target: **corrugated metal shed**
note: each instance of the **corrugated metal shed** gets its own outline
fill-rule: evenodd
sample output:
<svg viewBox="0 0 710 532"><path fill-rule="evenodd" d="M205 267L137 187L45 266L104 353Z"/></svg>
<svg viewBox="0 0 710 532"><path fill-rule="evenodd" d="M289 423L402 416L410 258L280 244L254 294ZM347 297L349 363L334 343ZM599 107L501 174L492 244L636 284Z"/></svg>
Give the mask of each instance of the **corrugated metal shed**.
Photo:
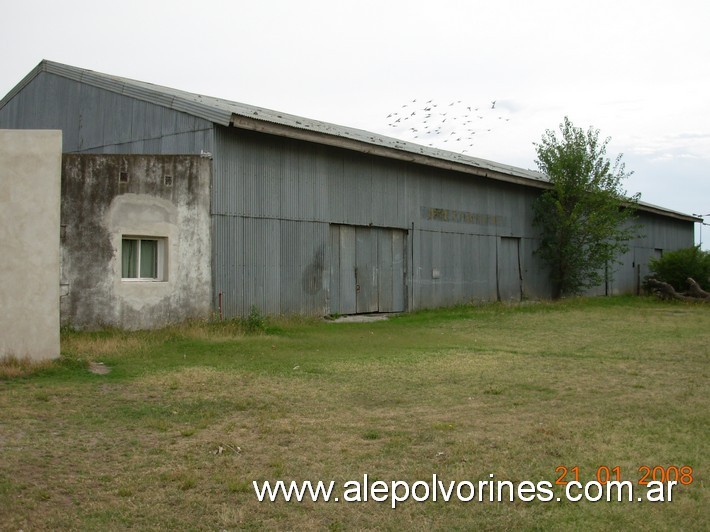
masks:
<svg viewBox="0 0 710 532"><path fill-rule="evenodd" d="M450 169L494 179L540 188L549 186L544 175L539 172L412 143L358 129L346 127L228 100L189 92L67 65L47 60L43 60L15 87L0 102L0 110L39 74L46 72L125 96L176 111L224 126L232 126L340 147L446 169ZM642 210L698 223L698 218L642 202L638 205ZM205 138L204 145L209 147L209 141ZM159 152L157 145L151 151Z"/></svg>
<svg viewBox="0 0 710 532"><path fill-rule="evenodd" d="M427 147L367 132L238 103L44 61L0 102L0 127L54 127L63 129L66 151L106 153L212 153L211 217L213 301L228 316L247 314L253 305L270 314L291 313L312 314L407 310L483 300L549 297L549 278L536 253L538 233L533 225L533 201L550 185L540 173ZM651 256L692 244L694 217L643 203L640 208L647 235L634 240L615 276L598 293L635 290Z"/></svg>

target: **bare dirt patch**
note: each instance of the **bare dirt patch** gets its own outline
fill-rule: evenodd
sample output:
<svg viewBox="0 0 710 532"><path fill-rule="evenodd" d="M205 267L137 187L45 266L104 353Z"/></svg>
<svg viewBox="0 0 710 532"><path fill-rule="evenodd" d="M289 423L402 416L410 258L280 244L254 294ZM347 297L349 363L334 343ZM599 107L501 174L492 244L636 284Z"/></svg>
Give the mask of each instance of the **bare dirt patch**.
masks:
<svg viewBox="0 0 710 532"><path fill-rule="evenodd" d="M387 320L392 315L388 314L358 314L354 315L342 316L332 320L328 320L329 322L334 323L367 323Z"/></svg>
<svg viewBox="0 0 710 532"><path fill-rule="evenodd" d="M107 366L101 362L90 362L88 369L92 373L100 375L105 375L111 372L111 368Z"/></svg>

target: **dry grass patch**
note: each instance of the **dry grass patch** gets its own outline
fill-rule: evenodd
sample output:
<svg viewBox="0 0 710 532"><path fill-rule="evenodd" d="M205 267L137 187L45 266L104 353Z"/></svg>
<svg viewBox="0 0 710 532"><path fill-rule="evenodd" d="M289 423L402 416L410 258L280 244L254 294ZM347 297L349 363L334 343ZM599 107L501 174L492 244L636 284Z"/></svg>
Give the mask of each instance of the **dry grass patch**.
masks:
<svg viewBox="0 0 710 532"><path fill-rule="evenodd" d="M53 366L55 362L51 360L35 361L27 357L17 357L13 355L9 355L4 357L0 358L0 380L26 377Z"/></svg>
<svg viewBox="0 0 710 532"><path fill-rule="evenodd" d="M68 332L62 336L62 352L77 360L81 360L86 362L93 361L108 356L115 356L149 349L156 343L144 334L119 331L107 331L100 333L86 333Z"/></svg>

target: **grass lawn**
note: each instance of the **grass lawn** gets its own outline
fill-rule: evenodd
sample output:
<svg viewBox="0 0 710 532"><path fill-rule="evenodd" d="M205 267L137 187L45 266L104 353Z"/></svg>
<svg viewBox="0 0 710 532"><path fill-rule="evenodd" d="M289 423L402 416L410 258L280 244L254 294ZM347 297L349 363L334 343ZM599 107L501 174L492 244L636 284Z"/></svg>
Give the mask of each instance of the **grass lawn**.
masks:
<svg viewBox="0 0 710 532"><path fill-rule="evenodd" d="M710 418L710 310L707 306L666 303L640 298L599 298L517 306L489 305L420 312L372 323L337 323L300 319L268 320L265 332L246 335L238 322L193 324L150 332L63 332L61 360L32 371L6 363L0 383L0 530L87 529L370 529L409 530L586 529L707 530L710 514L706 483ZM367 474L370 482L417 481L478 481L549 481L562 502L404 501L392 510L390 502L258 502L251 481L336 481L336 495L343 496L343 484ZM672 502L571 502L564 500L564 486L553 485L563 472L567 468L566 480L593 481L602 467L615 468L640 493L644 468L692 467L692 482L674 487ZM100 362L111 372L101 375L90 371Z"/></svg>

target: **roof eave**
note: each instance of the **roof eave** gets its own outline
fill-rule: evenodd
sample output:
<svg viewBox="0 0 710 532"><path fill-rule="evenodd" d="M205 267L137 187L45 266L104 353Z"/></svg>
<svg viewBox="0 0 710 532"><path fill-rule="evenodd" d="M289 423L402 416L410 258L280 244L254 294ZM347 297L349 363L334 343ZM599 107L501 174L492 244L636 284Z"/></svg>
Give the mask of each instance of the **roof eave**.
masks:
<svg viewBox="0 0 710 532"><path fill-rule="evenodd" d="M648 213L660 215L669 218L677 219L683 221L697 223L702 221L702 219L694 216L670 210L666 208L643 202L639 202L632 206L637 209Z"/></svg>
<svg viewBox="0 0 710 532"><path fill-rule="evenodd" d="M423 153L424 148L420 146L420 153L403 147L394 148L343 136L325 133L279 124L272 122L233 114L230 123L232 127L331 146L349 150L442 169L451 170L520 185L544 189L550 188L550 184L546 182L509 174L474 165L472 158L461 162L442 159Z"/></svg>

